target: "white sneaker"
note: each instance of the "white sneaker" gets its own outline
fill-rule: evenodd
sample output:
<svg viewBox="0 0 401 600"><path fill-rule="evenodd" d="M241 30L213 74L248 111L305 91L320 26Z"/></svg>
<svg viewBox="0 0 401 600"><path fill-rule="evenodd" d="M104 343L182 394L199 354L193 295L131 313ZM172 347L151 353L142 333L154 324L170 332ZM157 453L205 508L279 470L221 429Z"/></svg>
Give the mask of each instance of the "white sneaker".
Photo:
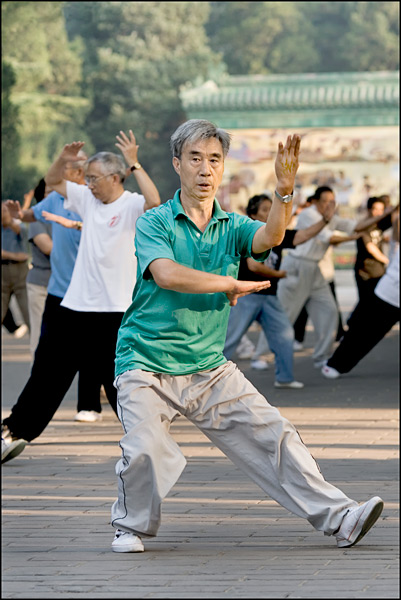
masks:
<svg viewBox="0 0 401 600"><path fill-rule="evenodd" d="M378 519L383 509L383 500L379 497L374 497L358 507L350 509L343 518L339 531L335 535L337 542L337 546L341 548L345 547L349 547L359 542L362 538L370 529Z"/></svg>
<svg viewBox="0 0 401 600"><path fill-rule="evenodd" d="M12 441L7 441L2 438L2 464L14 458L20 454L24 449L27 443L25 440L19 439Z"/></svg>
<svg viewBox="0 0 401 600"><path fill-rule="evenodd" d="M25 324L23 324L17 328L13 334L14 338L19 339L20 339L26 335L28 333L29 329L27 325Z"/></svg>
<svg viewBox="0 0 401 600"><path fill-rule="evenodd" d="M293 345L293 350L296 351L300 351L304 349L304 344L296 340L294 340Z"/></svg>
<svg viewBox="0 0 401 600"><path fill-rule="evenodd" d="M78 412L74 418L74 421L85 422L93 422L102 420L102 414L92 410L93 411L91 411L82 410Z"/></svg>
<svg viewBox="0 0 401 600"><path fill-rule="evenodd" d="M256 360L252 360L250 363L251 368L257 370L267 370L269 367L269 365L267 361L260 359Z"/></svg>
<svg viewBox="0 0 401 600"><path fill-rule="evenodd" d="M140 537L132 533L125 532L117 529L116 532L115 537L112 543L112 550L115 552L144 552L144 546Z"/></svg>
<svg viewBox="0 0 401 600"><path fill-rule="evenodd" d="M276 381L275 380L274 387L279 388L299 389L302 389L305 385L301 382L299 382L294 380L294 381L289 382L285 382L281 383Z"/></svg>
<svg viewBox="0 0 401 600"><path fill-rule="evenodd" d="M324 365L321 370L322 375L327 378L332 379L337 379L342 374L335 369L326 365Z"/></svg>

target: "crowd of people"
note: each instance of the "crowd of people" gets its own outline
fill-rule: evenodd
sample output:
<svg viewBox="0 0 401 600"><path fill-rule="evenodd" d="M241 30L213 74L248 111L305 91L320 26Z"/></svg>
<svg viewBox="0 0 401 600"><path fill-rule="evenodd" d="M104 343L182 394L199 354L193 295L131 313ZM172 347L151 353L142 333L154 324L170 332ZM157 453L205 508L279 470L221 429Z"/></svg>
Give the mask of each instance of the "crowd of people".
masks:
<svg viewBox="0 0 401 600"><path fill-rule="evenodd" d="M201 119L184 122L171 136L173 166L181 181L174 198L162 204L156 186L138 160L138 146L133 132L118 132L116 146L123 155L102 151L88 158L82 141L66 144L35 191L36 205L9 200L2 203L2 265L2 324L14 293L29 329L33 362L29 378L2 426L2 463L20 455L27 443L38 437L49 424L75 377L79 373L77 421L95 421L101 419L100 388L123 426L122 455L117 465L118 497L112 508L112 524L116 530L112 548L116 552L143 552L142 538L155 536L160 525L162 501L184 469L185 459L169 432L169 424L181 413L199 427L228 457L274 499L296 515L306 518L316 529L335 536L339 548L357 544L378 518L384 505L378 496L361 505L324 480L318 467L291 424L249 383L231 359L254 321L261 325L265 339L275 358L275 388L302 389L305 384L294 377L294 331L298 319L311 317L315 334L313 361L324 377L333 378L349 372L398 320L398 279L399 233L398 208L374 198L369 200L366 217L358 221L338 217L334 192L330 187L319 187L294 221L292 199L299 162L300 136L294 135L279 143L275 162L276 186L273 194L263 193L248 199L247 215L224 211L216 199L230 145L230 134ZM353 239L358 245L355 273L360 299L344 327L336 298L332 247ZM135 178L141 194L126 191L123 184L129 175ZM383 231L393 232L388 255L382 249ZM365 327L372 310L379 313L372 328ZM28 267L27 239L32 245L32 265ZM366 342L356 351L361 335Z"/></svg>

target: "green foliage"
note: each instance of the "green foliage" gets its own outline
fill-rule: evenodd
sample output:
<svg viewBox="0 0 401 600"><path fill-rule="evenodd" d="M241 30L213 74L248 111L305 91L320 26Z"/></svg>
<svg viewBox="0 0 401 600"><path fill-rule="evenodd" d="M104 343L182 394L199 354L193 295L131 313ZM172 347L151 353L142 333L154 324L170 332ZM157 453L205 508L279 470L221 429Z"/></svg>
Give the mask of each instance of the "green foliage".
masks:
<svg viewBox="0 0 401 600"><path fill-rule="evenodd" d="M139 158L157 185L163 200L171 196L179 181L172 168L169 144L170 133L186 118L180 99L180 89L211 79L220 83L227 74L246 74L394 70L399 69L399 5L395 2L136 2L106 1L60 2L4 1L2 5L2 47L3 51L2 82L2 155L3 195L18 197L37 182L66 142L83 139L87 153L103 150L117 151L115 136L122 130L133 129L140 146ZM135 189L134 178L129 178L128 188Z"/></svg>
<svg viewBox="0 0 401 600"><path fill-rule="evenodd" d="M221 50L230 74L284 73L395 70L399 68L399 4L395 2L316 2L211 2L210 18L205 27L213 50Z"/></svg>
<svg viewBox="0 0 401 600"><path fill-rule="evenodd" d="M140 146L139 159L154 180L164 200L171 196L177 186L177 178L172 168L169 147L169 137L176 127L185 119L179 94L180 87L198 76L206 77L209 69L219 63L219 56L212 53L208 48L203 26L208 16L208 3L178 2L67 2L64 7L70 39L81 38L84 44L83 65L85 88L89 90L92 106L87 122L87 132L97 151L104 150L115 151L115 136L122 130L133 129ZM128 188L135 183L128 180Z"/></svg>
<svg viewBox="0 0 401 600"><path fill-rule="evenodd" d="M90 103L78 95L81 81L81 60L74 47L68 42L62 10L62 2L2 2L2 35L3 57L12 68L15 75L12 85L7 88L10 100L20 116L17 123L9 111L3 114L3 129L16 127L21 143L9 165L13 165L13 173L8 172L13 183L7 194L16 196L33 187L47 170L55 155L69 139L82 136L84 119Z"/></svg>

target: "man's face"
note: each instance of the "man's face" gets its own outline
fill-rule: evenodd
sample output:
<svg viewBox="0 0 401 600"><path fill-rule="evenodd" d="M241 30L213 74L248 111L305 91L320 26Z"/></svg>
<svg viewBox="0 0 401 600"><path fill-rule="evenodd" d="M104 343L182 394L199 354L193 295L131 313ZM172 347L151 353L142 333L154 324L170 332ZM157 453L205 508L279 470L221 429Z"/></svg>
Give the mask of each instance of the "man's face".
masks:
<svg viewBox="0 0 401 600"><path fill-rule="evenodd" d="M114 198L115 188L116 185L119 180L119 176L115 174L108 174L107 176L103 170L103 165L99 162L91 162L88 167L85 176L85 180L88 181L87 185L95 197L105 204L109 203L112 198Z"/></svg>
<svg viewBox="0 0 401 600"><path fill-rule="evenodd" d="M71 163L67 163L64 168L64 172L63 175L64 179L75 183L82 183L83 177L83 172L82 168L78 168L72 167Z"/></svg>
<svg viewBox="0 0 401 600"><path fill-rule="evenodd" d="M315 202L317 209L320 214L323 214L328 207L335 204L335 197L333 192L326 191L321 194L321 195L319 200Z"/></svg>
<svg viewBox="0 0 401 600"><path fill-rule="evenodd" d="M222 146L219 140L215 138L209 138L200 140L193 142L186 142L183 147L181 158L173 157L173 165L181 180L181 188L186 197L190 197L198 201L203 202L207 200L214 199L218 188L222 180L224 169L224 158Z"/></svg>

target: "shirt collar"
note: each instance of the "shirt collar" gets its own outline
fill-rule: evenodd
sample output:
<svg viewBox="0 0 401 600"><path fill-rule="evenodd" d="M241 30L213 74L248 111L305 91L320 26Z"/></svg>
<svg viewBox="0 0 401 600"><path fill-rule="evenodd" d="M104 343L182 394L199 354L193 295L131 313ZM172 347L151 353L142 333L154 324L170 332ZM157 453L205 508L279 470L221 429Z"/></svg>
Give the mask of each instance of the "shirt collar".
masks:
<svg viewBox="0 0 401 600"><path fill-rule="evenodd" d="M181 189L178 189L175 193L172 202L172 210L174 219L176 219L180 216L183 216L188 219L188 217L185 212L180 201L180 193ZM228 214L220 207L219 203L215 197L214 202L212 220L229 220Z"/></svg>

